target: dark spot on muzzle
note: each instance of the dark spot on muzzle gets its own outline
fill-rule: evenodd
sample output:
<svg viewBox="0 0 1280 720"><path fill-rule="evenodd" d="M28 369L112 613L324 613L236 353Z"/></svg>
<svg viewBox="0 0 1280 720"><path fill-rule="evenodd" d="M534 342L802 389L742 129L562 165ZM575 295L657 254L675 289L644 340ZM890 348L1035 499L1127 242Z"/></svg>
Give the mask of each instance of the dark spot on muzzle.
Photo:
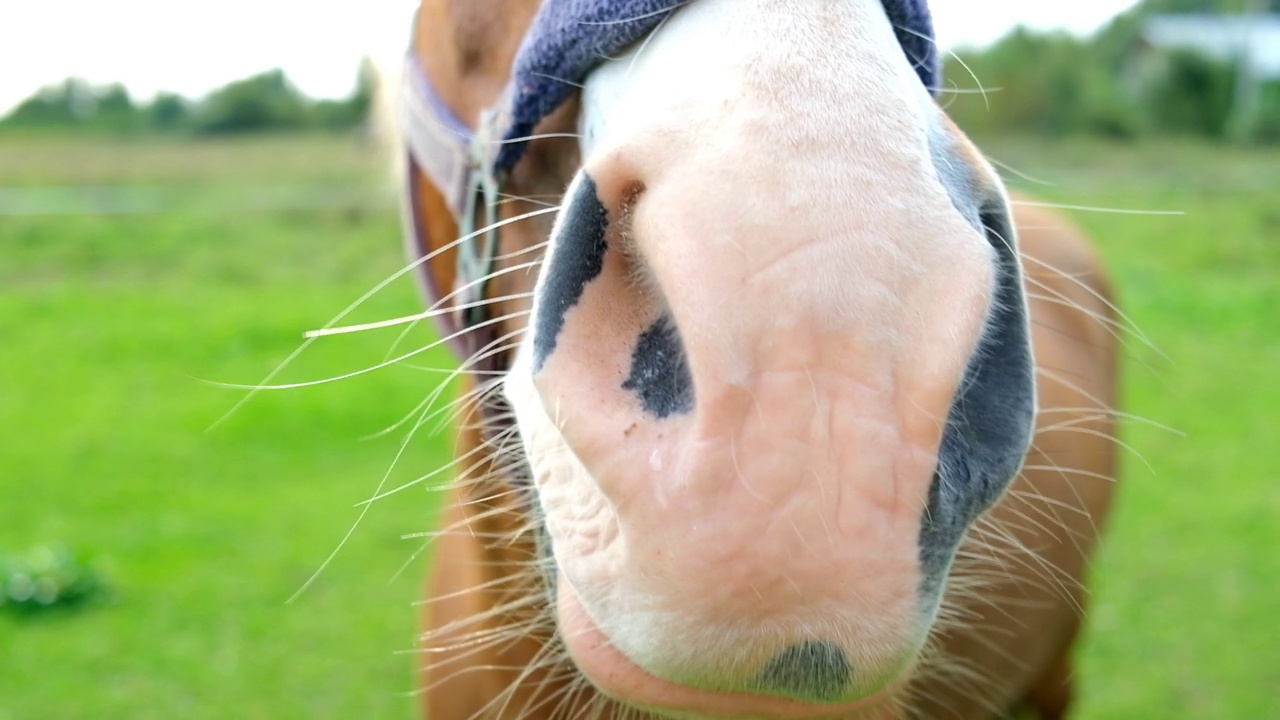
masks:
<svg viewBox="0 0 1280 720"><path fill-rule="evenodd" d="M669 319L659 319L640 335L632 356L632 364L628 378L622 383L622 388L633 392L641 402L646 412L660 419L665 418L673 414L692 411L694 405L692 377L678 332Z"/></svg>
<svg viewBox="0 0 1280 720"><path fill-rule="evenodd" d="M920 535L920 554L923 577L921 593L928 601L921 606L933 608L962 535L978 516L996 502L1018 472L1030 442L1035 410L1034 370L1022 280L1009 219L1002 202L980 212L982 226L997 255L996 288L983 333L950 408L939 451L938 466L930 487Z"/></svg>
<svg viewBox="0 0 1280 720"><path fill-rule="evenodd" d="M845 695L852 681L852 669L843 650L829 642L809 640L786 649L773 658L764 669L757 682L757 686L761 691L780 694L796 699L823 702L833 702Z"/></svg>
<svg viewBox="0 0 1280 720"><path fill-rule="evenodd" d="M533 366L535 372L540 371L546 360L555 349L558 336L564 325L566 312L578 303L587 284L601 274L607 246L605 234L608 222L606 210L598 198L595 182L585 173L581 173L575 191L567 200L560 214L558 230L552 241L549 259L543 269L533 336Z"/></svg>

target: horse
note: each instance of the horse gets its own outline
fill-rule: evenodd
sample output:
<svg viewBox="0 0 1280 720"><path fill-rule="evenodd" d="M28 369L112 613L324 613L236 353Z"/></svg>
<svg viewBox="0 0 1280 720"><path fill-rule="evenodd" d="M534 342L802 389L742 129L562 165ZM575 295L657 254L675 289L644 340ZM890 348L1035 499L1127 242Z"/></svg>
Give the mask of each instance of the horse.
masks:
<svg viewBox="0 0 1280 720"><path fill-rule="evenodd" d="M406 236L442 331L463 358L455 480L446 495L424 604L420 678L423 711L430 720L509 718L985 718L1025 711L1045 720L1065 717L1074 696L1071 654L1084 615L1086 571L1111 501L1115 478L1116 316L1107 276L1087 239L1052 210L1010 198L990 163L940 109L928 8L906 0L420 0L406 62Z"/></svg>

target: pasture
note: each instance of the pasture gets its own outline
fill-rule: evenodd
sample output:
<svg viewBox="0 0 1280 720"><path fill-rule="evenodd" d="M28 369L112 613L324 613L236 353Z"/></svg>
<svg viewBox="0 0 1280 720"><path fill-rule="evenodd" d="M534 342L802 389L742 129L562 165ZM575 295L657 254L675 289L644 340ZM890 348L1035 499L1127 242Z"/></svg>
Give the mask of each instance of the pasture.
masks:
<svg viewBox="0 0 1280 720"><path fill-rule="evenodd" d="M435 506L429 480L376 502L314 585L287 603L346 535L374 488L408 483L449 459L450 439L423 431L404 444L405 427L377 434L415 411L450 362L446 352L431 350L399 366L318 387L262 393L206 432L244 393L205 382L256 383L299 345L303 331L318 327L402 265L398 212L382 192L378 159L347 139L282 137L204 143L80 141L0 137L0 554L39 545L64 545L97 555L114 590L108 602L34 615L0 611L0 718L412 717L412 635L425 558L419 552ZM1080 718L1261 718L1275 713L1280 682L1280 477L1276 439L1280 410L1280 153L1165 142L1133 146L1007 141L984 146L996 158L1048 185L1008 176L1012 185L1050 201L1108 208L1182 211L1182 216L1074 211L1110 263L1123 308L1142 335L1127 334L1122 408L1140 418L1123 424L1123 486L1097 571L1087 638L1082 648ZM321 339L275 380L297 382L358 370L428 341L426 327L401 338L396 330ZM354 322L410 314L422 306L408 276L373 297L347 319Z"/></svg>

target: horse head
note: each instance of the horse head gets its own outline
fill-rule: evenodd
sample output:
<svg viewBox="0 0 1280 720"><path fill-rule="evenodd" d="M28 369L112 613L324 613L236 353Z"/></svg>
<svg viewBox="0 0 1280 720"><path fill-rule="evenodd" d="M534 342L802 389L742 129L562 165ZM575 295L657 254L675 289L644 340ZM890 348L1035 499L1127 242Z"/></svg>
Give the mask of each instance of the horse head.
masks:
<svg viewBox="0 0 1280 720"><path fill-rule="evenodd" d="M482 164L516 202L501 204L483 178L450 195L464 160L433 175L437 188L418 189L419 231L450 242L458 219L476 243L501 224L477 277L447 269L431 282L486 291L462 305L459 334L474 333L467 366L491 372L487 441L506 451L505 475L519 486L513 512L528 513L535 544L522 576L537 584L566 659L600 691L629 707L685 716L764 717L869 717L907 682L936 621L950 568L966 531L1004 494L1026 457L1036 413L1036 390L1022 268L1005 191L992 168L934 101L935 61L926 11L908 0L771 0L471 2L427 1L420 10L416 58L438 98L468 131L497 118ZM448 266L474 246L440 247ZM504 493L491 488L471 498L483 507ZM552 221L537 200L562 198Z"/></svg>

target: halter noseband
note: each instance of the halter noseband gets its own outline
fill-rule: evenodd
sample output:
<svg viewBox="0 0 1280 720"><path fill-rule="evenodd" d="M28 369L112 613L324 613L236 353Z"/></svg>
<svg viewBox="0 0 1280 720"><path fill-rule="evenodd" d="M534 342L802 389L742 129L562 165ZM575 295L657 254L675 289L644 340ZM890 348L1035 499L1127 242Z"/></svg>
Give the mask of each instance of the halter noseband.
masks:
<svg viewBox="0 0 1280 720"><path fill-rule="evenodd" d="M412 50L407 54L402 74L401 107L407 154L405 225L407 248L416 261L423 263L418 273L428 300L433 306L450 296L461 317L442 313L435 315L437 326L459 358L466 358L476 349L463 330L482 321L485 279L490 274L497 245L497 207L500 183L495 173L495 154L502 145L499 136L506 123L504 115L496 111L483 112L475 132L452 112L435 91ZM419 175L425 175L441 193L458 226L456 288L440 288L426 260L422 239L424 220L417 186ZM483 211L483 224L478 231L476 224Z"/></svg>
<svg viewBox="0 0 1280 720"><path fill-rule="evenodd" d="M497 246L497 204L503 181L519 161L537 124L564 103L596 66L652 33L675 9L695 0L543 0L515 58L510 84L494 108L481 114L475 131L453 113L436 92L412 49L407 53L401 91L401 118L407 146L408 172L406 181L405 228L409 253L423 265L418 273L429 303L436 304L451 296L459 313L435 315L439 329L461 359L469 358L495 336L493 332L477 332L485 316L483 302L485 281L491 271ZM440 288L425 259L424 218L417 186L419 175L425 175L441 193L458 226L456 288ZM925 0L881 0L898 40L924 85L935 93L940 73L931 17Z"/></svg>

